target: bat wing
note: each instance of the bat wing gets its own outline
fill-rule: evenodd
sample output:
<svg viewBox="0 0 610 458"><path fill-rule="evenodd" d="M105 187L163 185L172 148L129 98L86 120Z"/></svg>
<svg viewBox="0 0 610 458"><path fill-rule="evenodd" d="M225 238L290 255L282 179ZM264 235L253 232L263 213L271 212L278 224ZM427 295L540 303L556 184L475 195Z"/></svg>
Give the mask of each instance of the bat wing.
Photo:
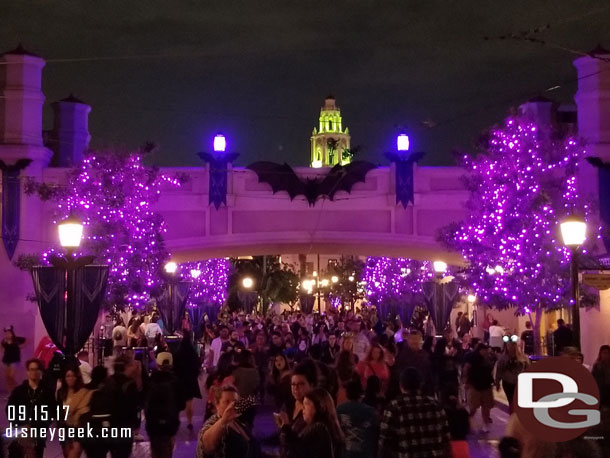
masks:
<svg viewBox="0 0 610 458"><path fill-rule="evenodd" d="M332 201L336 192L341 191L351 192L352 188L356 183L365 181L366 176L369 171L375 169L376 165L366 161L355 161L344 166L338 164L334 166L320 184L320 193L328 196Z"/></svg>
<svg viewBox="0 0 610 458"><path fill-rule="evenodd" d="M292 200L297 196L305 193L305 185L301 179L288 164L278 164L273 162L263 161L259 161L247 166L247 168L253 171L257 174L259 182L263 182L270 185L274 194L280 191L286 191Z"/></svg>
<svg viewBox="0 0 610 458"><path fill-rule="evenodd" d="M32 161L31 159L21 159L16 162L16 163L12 165L8 165L0 159L0 170L6 171L9 172L17 172L27 167Z"/></svg>
<svg viewBox="0 0 610 458"><path fill-rule="evenodd" d="M601 168L606 169L610 168L610 164L604 163L601 158L597 157L587 157L586 159L588 163L592 165L597 168Z"/></svg>

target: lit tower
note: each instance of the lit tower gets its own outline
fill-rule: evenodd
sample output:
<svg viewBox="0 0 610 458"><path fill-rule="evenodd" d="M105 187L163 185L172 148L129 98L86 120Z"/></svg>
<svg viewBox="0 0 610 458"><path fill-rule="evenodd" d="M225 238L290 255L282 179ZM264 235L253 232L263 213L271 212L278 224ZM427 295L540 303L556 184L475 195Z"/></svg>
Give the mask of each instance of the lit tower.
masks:
<svg viewBox="0 0 610 458"><path fill-rule="evenodd" d="M348 128L343 129L340 111L333 96L328 96L324 102L324 106L321 108L318 128L314 127L311 138L311 167L317 168L324 167L331 167L339 163L346 164L352 160L348 157L343 158L343 152L350 149L350 137Z"/></svg>

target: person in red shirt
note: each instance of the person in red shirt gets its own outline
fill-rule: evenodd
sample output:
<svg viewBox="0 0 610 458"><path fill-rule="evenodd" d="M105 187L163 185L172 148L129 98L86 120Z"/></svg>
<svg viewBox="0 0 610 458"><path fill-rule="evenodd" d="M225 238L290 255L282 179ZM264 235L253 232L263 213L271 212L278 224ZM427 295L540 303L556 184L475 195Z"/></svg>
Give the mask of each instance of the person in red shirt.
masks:
<svg viewBox="0 0 610 458"><path fill-rule="evenodd" d="M385 361L383 348L377 344L373 344L370 349L365 359L357 364L356 370L362 381L363 386L366 386L366 383L369 377L376 376L381 380L382 393L385 394L388 386L390 375L389 367Z"/></svg>

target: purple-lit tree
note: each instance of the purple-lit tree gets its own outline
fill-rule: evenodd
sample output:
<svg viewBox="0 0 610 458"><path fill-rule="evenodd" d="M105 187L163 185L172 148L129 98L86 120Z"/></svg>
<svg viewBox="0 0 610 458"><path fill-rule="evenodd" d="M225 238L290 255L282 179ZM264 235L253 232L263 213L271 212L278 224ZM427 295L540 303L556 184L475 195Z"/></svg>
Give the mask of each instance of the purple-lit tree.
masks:
<svg viewBox="0 0 610 458"><path fill-rule="evenodd" d="M503 127L494 129L490 133L486 150L476 157L465 156L462 163L469 173L465 179L471 195L467 205L468 217L459 224L445 229L440 238L450 249L460 251L469 264L467 273L471 287L483 303L495 308L517 307L519 313L529 314L537 333L542 311L570 304L569 251L563 246L559 232L559 221L568 214L578 213L587 218L591 210L590 206L579 198L576 188L576 174L578 162L584 155L584 148L572 138L556 138L526 120L519 118L509 118ZM595 235L590 233L588 239L594 241Z"/></svg>
<svg viewBox="0 0 610 458"><path fill-rule="evenodd" d="M405 258L369 257L364 268L363 279L366 296L371 303L378 306L384 315L392 309L398 312L403 320L411 318L407 314L411 313L416 305L425 306L422 292L422 286L423 282L431 280L435 277L432 261L421 261Z"/></svg>
<svg viewBox="0 0 610 458"><path fill-rule="evenodd" d="M179 179L164 177L158 169L145 166L142 161L142 154L112 153L96 154L86 157L81 166L69 171L67 187L57 187L29 182L26 186L26 192L37 193L41 198L57 202L54 219L60 221L72 213L82 221L84 226L84 238L80 249L82 253L95 255L97 262L110 264L108 291L110 304L119 306L130 305L136 307L142 306L153 296L157 295L163 285L162 267L169 257L162 237L166 229L162 217L151 209L151 205L158 200L162 184L179 185ZM43 254L43 258L49 256L48 252Z"/></svg>
<svg viewBox="0 0 610 458"><path fill-rule="evenodd" d="M228 280L231 270L231 262L223 258L211 259L204 261L191 262L180 264L178 273L182 279L191 282L188 305L192 307L199 305L212 306L221 306L225 303L228 293Z"/></svg>

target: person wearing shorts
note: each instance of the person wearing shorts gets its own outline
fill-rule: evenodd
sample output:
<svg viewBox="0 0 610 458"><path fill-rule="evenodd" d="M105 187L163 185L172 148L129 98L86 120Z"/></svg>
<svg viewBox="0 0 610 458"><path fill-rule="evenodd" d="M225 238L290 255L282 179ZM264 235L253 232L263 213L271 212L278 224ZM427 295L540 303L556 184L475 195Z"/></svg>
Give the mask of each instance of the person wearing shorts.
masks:
<svg viewBox="0 0 610 458"><path fill-rule="evenodd" d="M480 407L484 424L482 431L488 433L488 426L492 421L490 415L490 411L494 404L493 389L494 378L492 374L494 366L494 362L492 361L488 346L481 342L467 361L464 367L463 376L466 385L467 403L470 416L473 417Z"/></svg>

